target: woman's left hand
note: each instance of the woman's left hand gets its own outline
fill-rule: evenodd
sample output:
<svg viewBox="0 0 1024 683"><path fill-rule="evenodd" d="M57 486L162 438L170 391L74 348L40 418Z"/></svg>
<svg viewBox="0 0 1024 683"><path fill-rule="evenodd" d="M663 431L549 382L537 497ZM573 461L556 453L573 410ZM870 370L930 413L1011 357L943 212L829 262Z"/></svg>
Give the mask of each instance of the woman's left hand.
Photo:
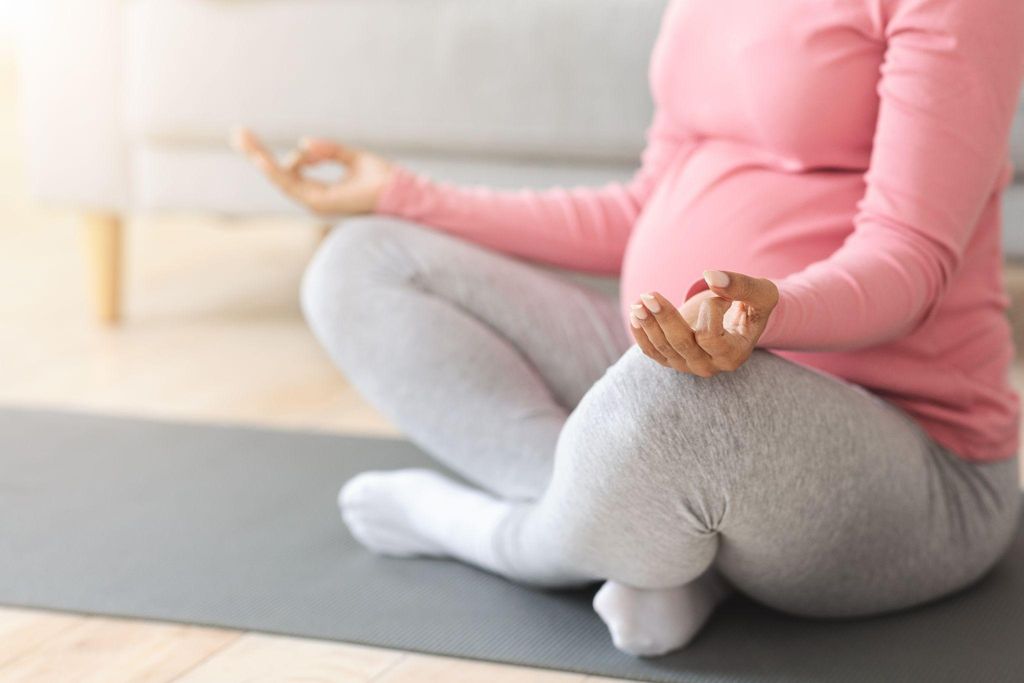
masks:
<svg viewBox="0 0 1024 683"><path fill-rule="evenodd" d="M710 377L719 373L736 370L750 357L779 298L778 289L771 280L722 271L706 271L704 275L711 293L695 295L679 309L657 292L642 295L639 301L631 306L631 324L634 337L645 354L664 366L703 377Z"/></svg>
<svg viewBox="0 0 1024 683"><path fill-rule="evenodd" d="M359 150L325 139L309 138L302 141L287 163L281 166L274 155L253 132L245 128L239 128L232 132L230 142L239 151L245 154L270 180L295 201L316 213L326 217L341 217L372 213L383 190L390 181L395 169L392 163L370 152ZM324 182L313 179L304 173L310 168L324 163L336 163L346 170L343 176L331 182Z"/></svg>

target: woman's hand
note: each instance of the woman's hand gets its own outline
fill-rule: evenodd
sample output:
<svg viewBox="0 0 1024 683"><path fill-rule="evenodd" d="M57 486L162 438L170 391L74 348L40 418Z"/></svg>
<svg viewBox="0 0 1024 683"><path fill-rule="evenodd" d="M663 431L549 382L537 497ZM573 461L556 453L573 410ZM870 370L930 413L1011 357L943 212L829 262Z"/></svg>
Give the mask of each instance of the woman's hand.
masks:
<svg viewBox="0 0 1024 683"><path fill-rule="evenodd" d="M251 131L242 127L232 133L231 142L234 147L248 156L252 162L264 172L268 179L293 199L318 214L326 216L343 216L370 213L374 210L381 192L391 179L394 168L390 162L372 153L353 149L325 139L305 139L284 165L280 165L275 157ZM346 172L335 182L323 182L304 176L304 170L323 163L340 164Z"/></svg>
<svg viewBox="0 0 1024 683"><path fill-rule="evenodd" d="M778 300L778 289L771 280L722 271L706 271L704 275L711 291L697 294L685 303L681 311L657 292L642 295L640 301L632 305L631 324L634 337L645 354L664 366L703 377L737 369L750 357Z"/></svg>

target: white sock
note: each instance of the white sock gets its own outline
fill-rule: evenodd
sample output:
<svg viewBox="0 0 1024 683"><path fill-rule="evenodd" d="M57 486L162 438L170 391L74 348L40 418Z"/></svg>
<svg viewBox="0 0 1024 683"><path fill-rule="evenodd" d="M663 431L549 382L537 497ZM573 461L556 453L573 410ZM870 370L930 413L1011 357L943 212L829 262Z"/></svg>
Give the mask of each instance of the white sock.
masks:
<svg viewBox="0 0 1024 683"><path fill-rule="evenodd" d="M676 588L652 590L635 589L612 581L607 581L595 596L592 606L608 627L615 647L629 655L650 657L662 655L685 646L698 633L719 603L729 592L727 585L714 571L708 571L693 582Z"/></svg>
<svg viewBox="0 0 1024 683"><path fill-rule="evenodd" d="M495 532L512 508L511 504L455 482L431 470L407 469L387 472L369 472L358 475L343 486L338 498L342 518L355 538L375 553L401 557L424 556L450 556L491 571L498 571L493 541ZM728 591L727 586L715 572L709 571L693 582L676 588L656 590L635 589L612 581L607 581L594 598L594 609L605 622L618 649L635 656L657 656L685 646L696 634Z"/></svg>
<svg viewBox="0 0 1024 683"><path fill-rule="evenodd" d="M511 504L457 483L431 470L408 469L394 471L362 473L346 483L339 493L338 501L343 520L357 541L376 553L400 557L423 556L450 556L495 572L496 560L492 541L498 526L511 509Z"/></svg>

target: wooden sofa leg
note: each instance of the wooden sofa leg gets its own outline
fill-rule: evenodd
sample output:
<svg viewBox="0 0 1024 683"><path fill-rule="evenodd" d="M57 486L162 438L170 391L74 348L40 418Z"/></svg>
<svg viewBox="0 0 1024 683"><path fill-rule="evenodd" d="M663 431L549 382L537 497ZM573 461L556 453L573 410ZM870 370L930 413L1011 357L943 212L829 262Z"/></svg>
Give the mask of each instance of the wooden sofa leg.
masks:
<svg viewBox="0 0 1024 683"><path fill-rule="evenodd" d="M92 282L92 293L96 318L103 324L112 325L119 322L121 315L121 295L122 279L123 227L121 217L115 214L101 213L92 213L84 216L85 239L90 271L89 276Z"/></svg>
<svg viewBox="0 0 1024 683"><path fill-rule="evenodd" d="M317 245L321 244L331 233L335 226L335 223L325 223L318 226L317 231Z"/></svg>

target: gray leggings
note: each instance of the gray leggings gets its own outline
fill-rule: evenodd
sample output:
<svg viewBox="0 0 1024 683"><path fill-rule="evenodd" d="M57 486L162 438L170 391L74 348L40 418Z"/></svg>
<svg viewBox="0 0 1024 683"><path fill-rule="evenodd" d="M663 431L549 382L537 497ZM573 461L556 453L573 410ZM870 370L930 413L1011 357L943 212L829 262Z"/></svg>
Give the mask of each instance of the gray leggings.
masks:
<svg viewBox="0 0 1024 683"><path fill-rule="evenodd" d="M638 588L668 588L688 583L712 567L749 596L787 612L818 616L848 616L893 610L939 597L977 580L1001 555L1014 533L1020 500L1016 459L981 465L967 463L936 444L902 411L858 387L759 350L739 371L704 380L661 367L630 344L614 298L549 271L404 221L375 217L346 222L322 247L304 281L303 306L314 333L349 380L416 443L471 483L517 503L494 539L503 575L525 582L558 587L607 578Z"/></svg>

